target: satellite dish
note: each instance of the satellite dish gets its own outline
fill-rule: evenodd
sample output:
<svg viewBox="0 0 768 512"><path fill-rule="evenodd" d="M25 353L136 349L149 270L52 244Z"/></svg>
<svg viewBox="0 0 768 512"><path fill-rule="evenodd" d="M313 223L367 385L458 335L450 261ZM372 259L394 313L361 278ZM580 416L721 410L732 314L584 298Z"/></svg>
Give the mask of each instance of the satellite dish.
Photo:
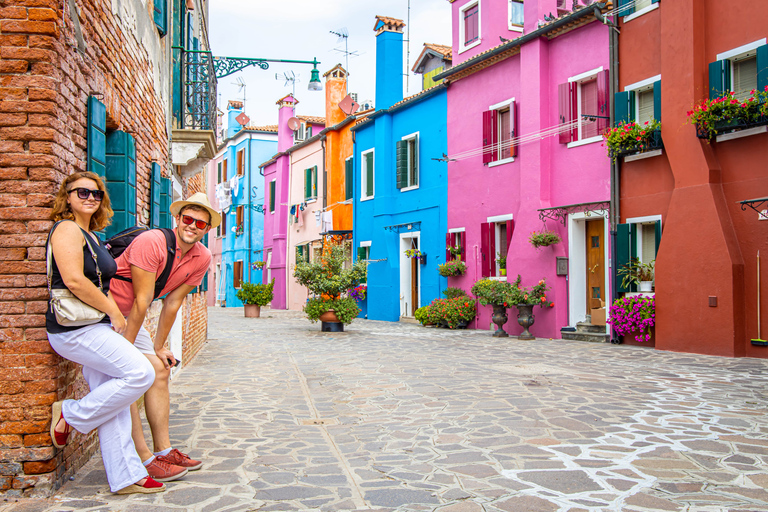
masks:
<svg viewBox="0 0 768 512"><path fill-rule="evenodd" d="M348 116L354 114L360 107L360 105L352 99L352 97L348 94L338 105L341 110Z"/></svg>
<svg viewBox="0 0 768 512"><path fill-rule="evenodd" d="M288 119L287 124L289 128L293 131L297 131L301 128L301 123L299 119L295 117L292 117Z"/></svg>

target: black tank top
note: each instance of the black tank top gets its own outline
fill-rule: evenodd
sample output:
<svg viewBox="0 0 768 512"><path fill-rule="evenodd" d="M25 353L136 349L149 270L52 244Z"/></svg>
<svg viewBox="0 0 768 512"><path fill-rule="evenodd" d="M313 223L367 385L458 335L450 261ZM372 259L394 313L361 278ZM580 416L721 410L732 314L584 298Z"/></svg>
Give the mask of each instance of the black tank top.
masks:
<svg viewBox="0 0 768 512"><path fill-rule="evenodd" d="M112 256L97 237L98 243L95 242L93 237L80 228L84 237L88 237L98 260L98 265L102 275L102 288L105 294L109 291L110 281L117 271L117 266ZM47 332L56 334L76 330L84 326L63 326L58 323L51 307L49 298L46 314L46 328ZM94 260L87 245L83 245L84 276L98 287L99 281ZM52 252L51 289L66 289ZM61 223L57 223L52 229L48 238L48 245L55 229ZM105 315L101 323L110 323L109 317Z"/></svg>

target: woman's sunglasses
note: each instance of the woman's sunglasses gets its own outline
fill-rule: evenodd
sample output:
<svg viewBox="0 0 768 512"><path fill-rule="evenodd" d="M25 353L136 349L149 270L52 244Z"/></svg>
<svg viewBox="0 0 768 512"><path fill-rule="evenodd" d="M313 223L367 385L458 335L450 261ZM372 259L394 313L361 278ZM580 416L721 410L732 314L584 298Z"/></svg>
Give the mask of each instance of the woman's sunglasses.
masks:
<svg viewBox="0 0 768 512"><path fill-rule="evenodd" d="M93 196L94 200L98 201L102 201L104 197L105 192L101 190L96 189L96 190L87 189L87 188L78 187L68 191L68 193L77 192L78 199L84 200L88 199L89 195Z"/></svg>
<svg viewBox="0 0 768 512"><path fill-rule="evenodd" d="M202 230L206 228L210 224L202 220L199 220L187 215L182 215L182 222L187 225L194 223L197 228Z"/></svg>

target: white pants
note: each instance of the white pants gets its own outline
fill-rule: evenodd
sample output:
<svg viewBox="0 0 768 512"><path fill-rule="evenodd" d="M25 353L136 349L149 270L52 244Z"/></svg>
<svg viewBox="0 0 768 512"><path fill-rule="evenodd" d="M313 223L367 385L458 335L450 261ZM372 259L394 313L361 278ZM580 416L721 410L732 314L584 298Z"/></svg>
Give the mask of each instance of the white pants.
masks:
<svg viewBox="0 0 768 512"><path fill-rule="evenodd" d="M145 478L148 474L137 453L131 437L131 420L129 407L153 384L155 373L152 364L132 344L106 324L101 323L60 334L48 333L49 342L54 350L64 358L83 365L83 375L90 388L90 392L79 400L65 400L61 409L66 422L79 432L86 433L98 427L102 457L110 487L114 492Z"/></svg>

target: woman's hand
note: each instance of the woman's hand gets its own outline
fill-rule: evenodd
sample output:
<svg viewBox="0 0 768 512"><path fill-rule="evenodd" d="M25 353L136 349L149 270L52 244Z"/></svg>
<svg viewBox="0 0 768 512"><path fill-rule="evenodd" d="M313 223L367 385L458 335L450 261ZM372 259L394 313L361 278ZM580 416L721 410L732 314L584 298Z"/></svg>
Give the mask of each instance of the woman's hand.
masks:
<svg viewBox="0 0 768 512"><path fill-rule="evenodd" d="M126 331L127 323L125 318L119 310L117 310L109 315L110 321L111 321L112 327L117 333L122 335Z"/></svg>

